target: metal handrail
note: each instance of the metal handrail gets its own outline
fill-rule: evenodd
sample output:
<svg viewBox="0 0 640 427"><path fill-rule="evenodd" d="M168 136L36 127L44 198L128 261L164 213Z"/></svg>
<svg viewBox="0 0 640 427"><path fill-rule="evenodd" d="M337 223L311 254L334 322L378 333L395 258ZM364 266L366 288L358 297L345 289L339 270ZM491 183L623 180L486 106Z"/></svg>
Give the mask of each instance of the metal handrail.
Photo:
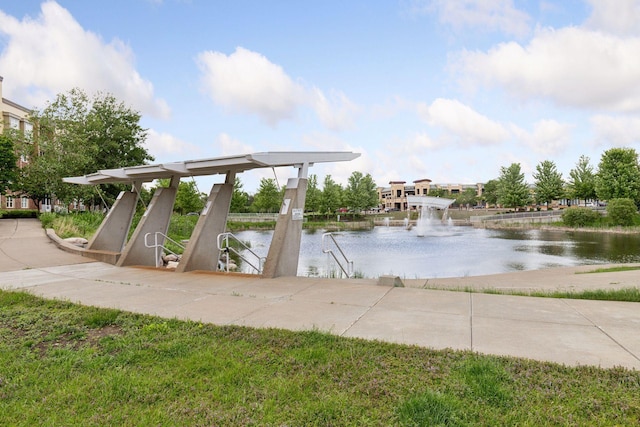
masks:
<svg viewBox="0 0 640 427"><path fill-rule="evenodd" d="M230 232L226 232L218 235L217 238L217 244L218 250L226 252L231 252L235 254L261 275L263 269L265 258L260 256ZM234 241L246 251L253 255L257 260L257 266L253 263L240 251L229 245L229 241L230 237ZM226 271L229 272L229 261L227 258L226 267Z"/></svg>
<svg viewBox="0 0 640 427"><path fill-rule="evenodd" d="M327 253L331 255L344 274L350 279L353 275L353 261L347 258L344 252L335 239L334 234L329 232L322 235L322 249L323 253ZM330 238L333 243L338 250L344 261L346 268L340 261L332 249L326 247L325 242Z"/></svg>
<svg viewBox="0 0 640 427"><path fill-rule="evenodd" d="M161 267L162 265L161 255L159 252L160 248L170 253L179 257L179 254L177 254L169 248L158 242L158 238L159 236L163 237L165 242L167 240L171 242L184 250L185 246L177 242L161 232L149 233L151 232L145 234L144 239L145 247L150 248L155 248L155 253L156 267ZM152 234L154 234L154 244L150 245L148 242L148 237Z"/></svg>

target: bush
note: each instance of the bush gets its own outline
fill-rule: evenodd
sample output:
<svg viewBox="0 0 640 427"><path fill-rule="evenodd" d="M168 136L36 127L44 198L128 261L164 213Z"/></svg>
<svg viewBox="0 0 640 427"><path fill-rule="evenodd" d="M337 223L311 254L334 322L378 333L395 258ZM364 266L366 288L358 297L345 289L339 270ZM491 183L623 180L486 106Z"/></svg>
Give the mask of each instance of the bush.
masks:
<svg viewBox="0 0 640 427"><path fill-rule="evenodd" d="M37 210L25 210L22 209L18 210L0 210L0 218L37 218Z"/></svg>
<svg viewBox="0 0 640 427"><path fill-rule="evenodd" d="M594 225L602 217L599 213L589 208L577 207L572 207L565 210L562 214L562 219L565 225L572 227L576 227L589 226Z"/></svg>
<svg viewBox="0 0 640 427"><path fill-rule="evenodd" d="M607 207L607 214L611 225L628 226L633 225L635 217L637 213L637 208L633 200L628 198L620 198L609 200Z"/></svg>

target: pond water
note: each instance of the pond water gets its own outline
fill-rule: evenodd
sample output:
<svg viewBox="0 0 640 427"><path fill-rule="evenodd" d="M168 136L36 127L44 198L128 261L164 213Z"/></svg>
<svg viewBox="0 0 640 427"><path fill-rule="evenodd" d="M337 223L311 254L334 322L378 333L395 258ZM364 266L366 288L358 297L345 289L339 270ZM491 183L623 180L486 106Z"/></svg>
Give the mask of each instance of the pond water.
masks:
<svg viewBox="0 0 640 427"><path fill-rule="evenodd" d="M388 274L409 278L461 277L565 266L592 264L640 262L640 234L595 233L534 230L492 230L461 226L442 226L430 227L421 237L415 228L411 230L401 227L379 227L366 231L346 231L334 233L335 238L347 257L354 262L354 271L361 277L373 278ZM322 252L322 240L323 230L303 230L298 271L299 276L323 277L336 275L339 269L328 255ZM242 231L234 234L241 240L250 243L253 250L259 255L266 256L271 240L273 231Z"/></svg>

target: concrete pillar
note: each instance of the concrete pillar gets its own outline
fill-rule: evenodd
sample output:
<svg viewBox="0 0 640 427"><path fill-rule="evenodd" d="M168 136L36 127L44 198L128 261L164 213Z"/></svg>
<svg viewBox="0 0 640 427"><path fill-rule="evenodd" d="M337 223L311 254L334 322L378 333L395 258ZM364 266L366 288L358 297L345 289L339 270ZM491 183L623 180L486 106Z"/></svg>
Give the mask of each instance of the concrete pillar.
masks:
<svg viewBox="0 0 640 427"><path fill-rule="evenodd" d="M134 191L123 192L119 194L116 201L87 246L87 250L103 251L107 251L120 253L124 248L135 211L138 197L138 193Z"/></svg>
<svg viewBox="0 0 640 427"><path fill-rule="evenodd" d="M232 197L235 173L228 173L225 184L215 184L212 188L205 207L199 217L198 221L178 266L175 272L182 272L198 270L216 271L219 257L219 251L217 247L217 236L225 232L227 219Z"/></svg>
<svg viewBox="0 0 640 427"><path fill-rule="evenodd" d="M116 266L129 266L133 265L156 266L156 262L155 249L145 247L145 234L151 233L148 239L150 243L154 242L154 233L160 232L167 235L170 220L173 210L179 182L179 177L172 177L170 187L156 189L153 198L126 246ZM164 239L162 236L157 242L161 244L164 244Z"/></svg>
<svg viewBox="0 0 640 427"><path fill-rule="evenodd" d="M263 277L268 278L297 275L304 209L307 185L307 176L289 179L273 236L263 270ZM306 176L306 167L304 169Z"/></svg>

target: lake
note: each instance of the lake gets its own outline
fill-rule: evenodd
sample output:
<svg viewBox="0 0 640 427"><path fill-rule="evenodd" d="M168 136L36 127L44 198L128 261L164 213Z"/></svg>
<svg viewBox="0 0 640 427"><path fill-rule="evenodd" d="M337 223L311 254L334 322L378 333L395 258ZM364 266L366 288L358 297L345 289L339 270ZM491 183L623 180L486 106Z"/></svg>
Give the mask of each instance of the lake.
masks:
<svg viewBox="0 0 640 427"><path fill-rule="evenodd" d="M359 277L373 278L388 274L408 278L464 277L516 271L591 264L640 262L640 234L626 234L533 230L497 230L458 226L439 225L418 233L416 229L407 230L403 227L378 227L365 231L346 231L333 233L336 240L346 255L354 264L354 270ZM338 268L328 254L322 253L322 240L323 230L303 230L298 271L299 276L321 277L335 276ZM244 231L234 233L241 241L250 242L252 250L262 256L266 257L273 231Z"/></svg>

